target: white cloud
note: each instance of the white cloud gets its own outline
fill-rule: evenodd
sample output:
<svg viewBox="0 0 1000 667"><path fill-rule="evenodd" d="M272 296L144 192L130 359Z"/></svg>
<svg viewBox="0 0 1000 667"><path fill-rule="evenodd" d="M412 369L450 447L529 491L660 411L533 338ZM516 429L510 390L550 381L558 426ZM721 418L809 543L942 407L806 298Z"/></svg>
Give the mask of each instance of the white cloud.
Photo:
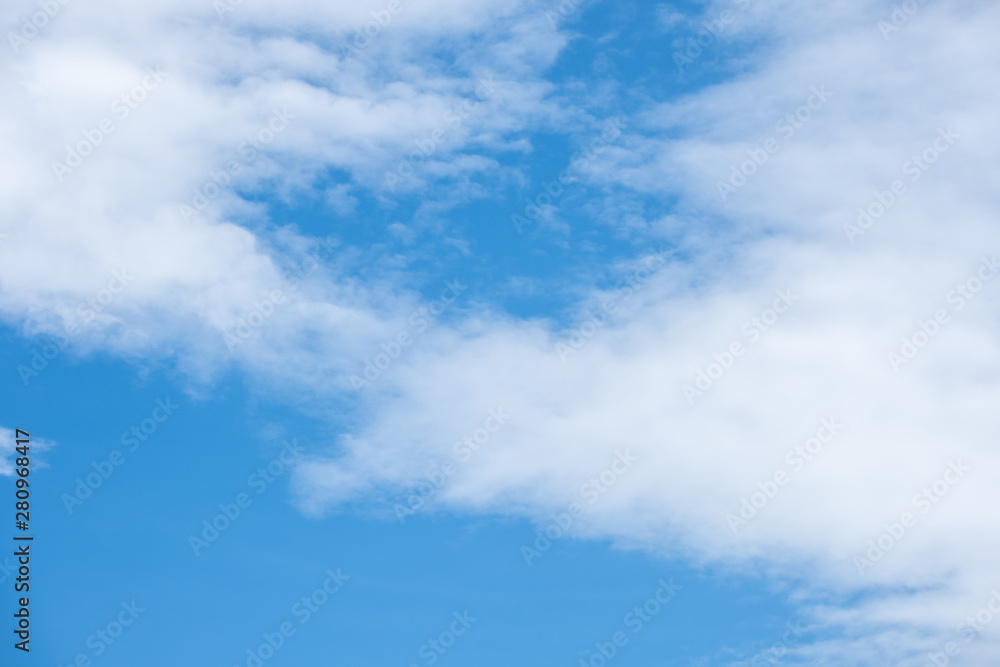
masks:
<svg viewBox="0 0 1000 667"><path fill-rule="evenodd" d="M626 134L588 174L590 180L632 193L678 199L673 215L647 224L678 248L675 260L628 295L593 294L591 308L617 298L614 314L565 362L556 348L570 332L466 306L456 324L440 323L361 396L358 428L298 470L302 507L319 514L348 501L394 498L454 455L454 445L500 405L512 415L509 421L434 499L439 508L527 515L540 521L579 497L581 484L605 469L617 450L628 449L639 461L576 525L576 534L739 569L752 567L798 583L798 599L851 638L802 648L840 664L881 664L937 648L1000 584L995 558L997 382L996 318L1000 281L991 282L960 310L947 294L1000 248L996 218L996 8L929 5L886 40L876 25L882 6L760 2L735 30L768 36L766 57L739 77L647 110L626 122ZM343 40L384 5L298 2L272 6L245 4L220 19L206 2L160 2L134 6L108 2L69 6L0 69L0 83L18 93L0 113L0 221L0 312L32 334L87 324L87 308L123 267L136 275L72 340L74 351L103 346L121 354L179 355L194 375L209 376L228 358L274 389L304 387L320 405L341 400L366 357L400 332L417 303L406 282L364 282L338 262L302 273L310 247L294 230L272 231L236 192L303 192L325 168L350 172L353 187L381 192L384 174L441 126L445 112L473 96L478 78L492 74L499 83L496 97L448 134L406 188L496 168L488 150L512 146L510 133L577 115L546 98L553 88L540 76L566 43L536 7L496 2L411 4L351 61L344 62ZM842 227L896 179L909 179L903 164L949 125L961 136L865 235L849 243ZM725 518L777 471L792 471L785 454L815 434L823 418L836 418L845 428L734 536ZM203 212L185 223L176 208L240 155L240 145L285 107L296 117L240 170L237 190L224 187ZM907 510L919 520L876 566L859 575L852 560ZM285 297L280 311L229 356L224 336L276 289ZM951 319L913 360L894 372L886 357L940 308ZM116 128L59 184L51 166L107 117ZM735 341L747 350L692 406L681 391ZM724 202L716 184L773 136L780 148ZM926 515L912 501L957 459L971 468ZM149 67L169 74L126 119L115 116L113 101L141 84ZM743 329L774 303L774 291L790 289L799 298L757 341ZM777 124L808 100L815 85L834 93L790 137ZM983 661L999 657L998 622L962 651ZM460 75L423 56L444 43L453 48ZM881 595L844 603L861 590Z"/></svg>
<svg viewBox="0 0 1000 667"><path fill-rule="evenodd" d="M328 371L360 358L370 338L398 328L395 320L412 310L413 293L395 289L398 299L384 300L377 287L320 271L311 273L295 292L287 268L297 266L307 252L304 241L259 226L259 210L238 195L270 190L286 197L309 191L318 173L331 168L347 170L363 186L382 192L385 175L444 123L447 135L413 180L462 173L462 154L471 142L482 148L545 111L545 87L532 73L554 57L563 38L549 29L540 13L517 3L438 3L433 6L408 3L355 60L346 63L341 46L386 3L289 3L267 9L247 3L219 18L209 2L155 2L135 8L106 0L82 12L69 4L0 68L0 83L15 94L0 113L0 214L5 238L0 250L0 312L32 333L66 334L68 326L81 332L69 335L78 351L106 343L127 354L181 354L199 374L210 375L227 356L222 336L274 289L289 293L283 315L257 333L270 338L269 349L239 348L249 367L292 352L303 336L322 332ZM491 77L505 92L456 128L445 122L447 111L472 98L482 78ZM136 279L95 317L83 315L81 305L101 293L113 272L125 269ZM436 40L446 40L441 49L465 54L446 74L440 62L417 59ZM17 31L17 17L38 10L31 2L13 6L8 27ZM291 377L305 368L315 371L311 350L309 362L280 361ZM234 224L255 219L256 234ZM289 119L278 133L271 124L276 116ZM353 204L344 191L337 201L341 208ZM476 41L485 32L493 37L488 43Z"/></svg>
<svg viewBox="0 0 1000 667"><path fill-rule="evenodd" d="M756 71L649 111L597 177L648 193L681 197L677 216L658 225L700 259L686 266L671 266L646 285L585 346L562 364L555 349L561 337L543 324L496 318L439 334L436 349L413 360L370 402L375 415L343 444L337 463L319 460L303 469L304 508L322 512L332 487L353 490L415 487L452 455L452 447L487 408L503 404L513 416L509 426L434 498L438 508L524 514L541 522L579 497L579 486L603 468L616 449L628 446L641 462L576 524L577 534L734 567L766 568L774 577L798 582L802 604L853 639L803 647L800 658L823 656L833 664L921 664L916 653L940 651L951 638L980 662L1000 656L1000 624L987 625L971 645L955 635L956 626L985 606L1000 578L995 561L995 478L1000 469L995 443L999 358L995 351L1000 281L987 281L971 301L957 290L1000 257L995 190L987 175L995 171L995 47L996 8L928 6L900 32L883 41L874 9L851 22L835 8L832 29L813 12L781 5L773 24L793 27L778 36L780 48ZM843 227L899 179L908 189L865 235L850 243ZM792 478L735 536L725 519L780 469ZM692 407L681 392L736 340L747 350ZM724 203L716 184L772 136L780 148ZM784 457L832 417L845 427L801 473ZM789 288L801 298L756 343L741 326L772 304L774 290ZM915 521L877 563L859 573L856 559L907 511ZM911 361L894 370L887 353L904 353L903 336L912 340L941 309L949 319ZM824 84L833 94L791 136L777 124ZM926 171L905 162L931 146L948 126L959 135ZM940 483L955 465L970 468L953 486ZM836 602L864 591L880 593L861 602ZM651 140L663 128L672 138Z"/></svg>
<svg viewBox="0 0 1000 667"><path fill-rule="evenodd" d="M29 470L37 470L48 466L44 460L38 456L38 452L44 452L52 448L55 443L47 440L38 438L24 437L23 433L18 433L16 429L11 429L0 427L0 476L6 476L10 477L15 475L16 464L18 458L22 458L22 452L18 452L16 448L27 446L28 457L30 462ZM18 439L28 440L27 443L18 443Z"/></svg>

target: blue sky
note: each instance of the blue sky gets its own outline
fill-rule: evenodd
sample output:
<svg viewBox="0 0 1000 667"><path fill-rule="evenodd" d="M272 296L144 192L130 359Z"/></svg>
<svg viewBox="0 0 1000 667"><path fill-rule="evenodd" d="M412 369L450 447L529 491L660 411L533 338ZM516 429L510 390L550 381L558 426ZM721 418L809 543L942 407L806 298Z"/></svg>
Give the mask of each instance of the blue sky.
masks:
<svg viewBox="0 0 1000 667"><path fill-rule="evenodd" d="M996 139L997 8L989 3L835 2L818 6L775 0L661 3L479 0L249 3L159 0L134 7L111 0L61 5L17 0L1 13L7 45L0 63L0 369L0 495L14 503L13 428L32 433L33 631L30 656L4 646L1 665L509 665L672 666L993 664L1000 656L996 507L997 306ZM13 604L11 559L0 560L3 609Z"/></svg>
<svg viewBox="0 0 1000 667"><path fill-rule="evenodd" d="M434 650L420 654L421 647L450 628L453 613L469 611L475 622L438 664L576 664L621 630L630 638L617 661L640 665L723 664L748 657L781 641L786 621L808 630L781 586L649 554L618 550L605 543L559 539L528 566L520 548L536 543L535 527L529 521L500 515L413 515L400 522L343 513L319 521L305 517L289 503L288 472L278 473L272 486L248 486L249 475L277 458L286 437L309 449L332 429L284 405L256 400L237 378L226 379L215 396L194 402L178 390L176 372L163 366L140 378L135 366L111 359L57 359L6 407L23 425L47 420L46 437L75 447L46 453L36 492L39 591L32 603L40 609L30 664L70 665L80 653L97 665L173 665L197 657L198 664L246 664L246 649L255 649L286 620L298 630L267 664L427 664ZM242 491L253 501L208 547L191 547L191 540ZM314 616L292 615L293 605L322 585L330 568L350 578ZM179 406L132 454L119 438L168 400ZM116 449L125 461L79 504L65 498ZM625 626L625 614L656 596L663 580L680 587L673 598L646 621ZM122 602L144 610L113 644L97 655L103 643L97 631L118 619ZM7 330L4 363L13 368L35 348ZM66 406L54 419L50 405Z"/></svg>

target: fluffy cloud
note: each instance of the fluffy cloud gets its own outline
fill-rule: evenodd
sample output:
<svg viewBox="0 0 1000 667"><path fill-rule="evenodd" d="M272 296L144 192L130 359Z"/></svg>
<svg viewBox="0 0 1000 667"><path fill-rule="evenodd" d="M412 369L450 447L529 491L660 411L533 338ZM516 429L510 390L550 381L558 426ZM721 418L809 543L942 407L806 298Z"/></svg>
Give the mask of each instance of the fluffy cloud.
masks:
<svg viewBox="0 0 1000 667"><path fill-rule="evenodd" d="M14 476L17 458L21 456L16 450L19 445L17 441L19 437L15 429L11 429L0 427L0 476ZM28 451L32 469L36 470L46 465L43 459L39 458L38 453L51 449L55 445L50 441L37 438L29 438Z"/></svg>
<svg viewBox="0 0 1000 667"><path fill-rule="evenodd" d="M385 3L287 3L278 8L232 4L233 11L215 10L211 2L158 2L136 7L107 1L83 11L74 4L59 5L32 30L23 26L40 9L29 2L15 5L7 23L13 55L0 65L0 81L11 96L0 117L4 129L0 154L0 218L3 224L0 312L30 333L48 333L79 351L107 345L123 353L180 355L195 373L211 376L221 358L286 370L294 383L303 367L315 372L314 354L329 360L323 372L340 371L360 357L370 339L394 330L414 306L414 295L399 286L379 290L352 279L335 252L315 271L315 242L291 229L270 226L249 198L266 191L288 197L308 191L329 169L346 171L348 184L386 193L386 176L406 161L420 163L399 189L462 173L463 153L502 141L503 133L548 113L542 98L547 88L534 74L555 56L565 39L547 25L538 10L508 3L393 4L387 21ZM254 333L271 341L250 355L248 344L234 351L225 338L276 295L282 314ZM302 363L272 357L294 354L306 336L323 338ZM362 42L353 30L373 21L364 49L351 53L345 46ZM431 48L453 55L423 62L414 56ZM431 156L413 155L417 141L435 141Z"/></svg>
<svg viewBox="0 0 1000 667"><path fill-rule="evenodd" d="M771 4L775 45L762 67L648 111L631 122L631 134L596 178L639 192L680 198L675 214L652 223L678 257L630 292L595 295L578 324L560 332L543 323L493 318L440 334L436 350L419 355L372 400L371 423L344 441L338 459L315 461L301 470L304 508L317 513L364 492L413 506L524 514L544 525L576 501L587 507L571 532L737 568L753 566L798 583L802 602L821 623L842 628L845 639L802 648L798 659L822 657L835 664L920 664L920 652L941 652L950 640L981 661L997 656L997 626L974 620L1000 581L994 561L997 457L995 444L998 359L995 349L1000 235L994 222L996 190L986 179L994 164L996 93L990 86L998 54L990 34L998 19L995 8L926 7L883 39L878 9L849 17L836 7L825 22L815 11ZM582 488L607 468L621 449L639 461L591 506ZM466 461L461 443L497 405L511 413L508 424ZM452 461L454 476L434 494L426 483ZM841 602L864 591L866 602ZM639 266L622 269L623 278L634 277Z"/></svg>
<svg viewBox="0 0 1000 667"><path fill-rule="evenodd" d="M541 523L576 502L585 506L571 533L736 569L753 568L795 583L801 603L842 638L801 648L798 659L822 656L834 664L912 664L957 636L965 655L997 659L999 623L988 625L967 645L954 630L987 603L1000 578L995 562L996 450L998 373L996 310L1000 285L990 274L1000 248L992 174L996 167L995 7L924 5L886 31L892 7L754 2L712 48L737 50L744 70L721 83L640 110L586 179L607 189L609 208L626 211L638 195L676 202L670 214L619 229L651 249L616 268L621 286L588 295L570 326L520 319L486 307L453 307L447 322L421 329L421 304L402 278L377 281L336 252L320 266L309 257L326 251L299 232L267 225L251 194L305 192L325 170L344 170L353 190L391 199L384 177L445 124L438 146L398 191L427 192L490 168L516 131L583 113L560 107L543 75L567 42L536 6L506 3L409 4L355 52L346 46L389 3L240 5L219 15L208 2L160 2L137 6L69 4L0 68L0 79L13 100L0 114L1 311L29 333L61 334L76 351L102 346L122 354L179 356L194 375L211 376L223 356L273 387L305 386L321 409L349 396L357 403L356 428L297 470L301 507L316 515L359 501L384 510L448 467L447 481L425 503L434 509L523 515ZM469 120L449 129L444 114L473 97L485 76L499 91ZM94 149L67 173L52 170L71 148L90 141ZM350 381L376 353L387 355L358 394ZM338 183L327 192L341 214L353 210L352 195ZM12 31L35 6L21 2L8 22ZM421 345L392 344L420 329ZM741 39L762 44L760 53L741 52ZM427 56L436 48L450 52L447 64Z"/></svg>

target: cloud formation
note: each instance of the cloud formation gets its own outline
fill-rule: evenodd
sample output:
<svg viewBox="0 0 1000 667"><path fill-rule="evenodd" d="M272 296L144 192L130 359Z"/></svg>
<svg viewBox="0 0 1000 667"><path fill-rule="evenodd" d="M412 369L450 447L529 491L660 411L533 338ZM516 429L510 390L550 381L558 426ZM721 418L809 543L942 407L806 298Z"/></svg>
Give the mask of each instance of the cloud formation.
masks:
<svg viewBox="0 0 1000 667"><path fill-rule="evenodd" d="M739 55L728 78L623 115L624 134L582 176L612 212L633 210L637 197L672 202L669 213L621 222L604 215L608 235L624 235L644 250L610 268L621 280L614 288L586 293L570 325L514 316L482 300L458 301L431 327L433 300L417 297L404 272L368 273L335 244L268 221L260 196L302 197L330 171L348 175L323 193L335 216L353 215L362 194L385 204L412 193L475 199L477 179L516 178L498 157L521 147L525 131L568 123L600 129L598 109L569 108L545 76L570 41L571 20L554 30L541 5L491 3L291 3L275 6L178 2L66 4L0 65L0 82L12 94L0 114L1 313L29 334L52 334L74 353L103 348L129 358L170 357L202 381L231 363L276 389L308 393L313 411L353 405L352 429L296 472L300 506L314 515L361 503L392 514L392 504L452 465L427 509L523 515L544 524L591 489L604 488L573 524L572 534L791 581L816 622L841 630L832 641L797 647L794 659L824 658L832 664L916 664L954 639L980 663L999 657L998 624L968 625L1000 584L995 558L997 380L998 228L994 169L998 10L989 4L921 5L904 17L885 4L754 2L711 47ZM381 353L392 361L360 393L350 381ZM600 479L623 451L636 461L612 486ZM38 6L16 3L6 24L14 34ZM509 417L481 443L476 435L499 410ZM706 9L706 21L727 7L724 3Z"/></svg>

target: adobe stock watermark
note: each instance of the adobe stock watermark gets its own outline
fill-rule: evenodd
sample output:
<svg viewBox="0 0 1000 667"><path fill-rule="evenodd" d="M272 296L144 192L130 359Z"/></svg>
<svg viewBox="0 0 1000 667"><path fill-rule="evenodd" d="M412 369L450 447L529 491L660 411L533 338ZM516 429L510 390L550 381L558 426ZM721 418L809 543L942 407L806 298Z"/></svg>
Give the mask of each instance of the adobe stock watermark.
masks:
<svg viewBox="0 0 1000 667"><path fill-rule="evenodd" d="M956 627L955 631L963 641L966 646L978 638L985 629L1000 612L1000 592L995 587L991 592L991 596L983 606L973 614L967 617ZM947 641L940 651L928 653L928 660L923 667L945 667L950 664L952 659L961 654L962 648L957 641Z"/></svg>
<svg viewBox="0 0 1000 667"><path fill-rule="evenodd" d="M790 450L786 453L784 460L792 468L791 473L779 468L768 478L757 484L758 490L740 499L740 505L736 513L727 513L726 518L727 524L734 535L742 528L748 525L768 503L776 497L780 491L784 487L811 461L821 453L825 445L831 443L844 426L836 421L835 417L821 419L821 423L814 436L807 439L805 443Z"/></svg>
<svg viewBox="0 0 1000 667"><path fill-rule="evenodd" d="M212 6L220 20L228 14L234 11L243 4L244 0L213 0Z"/></svg>
<svg viewBox="0 0 1000 667"><path fill-rule="evenodd" d="M9 31L6 36L12 49L16 55L49 24L61 11L63 7L69 4L70 0L35 0L41 11L31 14L30 18L22 15L20 22L20 29L17 33Z"/></svg>
<svg viewBox="0 0 1000 667"><path fill-rule="evenodd" d="M722 201L727 202L730 196L746 185L753 176L776 154L781 150L782 145L776 137L772 136L762 142L761 146L757 148L747 149L747 159L738 164L732 164L728 181L717 181L717 190ZM775 126L775 131L781 134L786 140L790 140L799 130L813 118L813 114L821 109L834 94L826 89L825 84L810 87L810 93L803 104L780 119Z"/></svg>
<svg viewBox="0 0 1000 667"><path fill-rule="evenodd" d="M776 292L777 297L769 308L764 309L759 316L752 317L742 325L741 332L747 339L746 343L734 339L723 352L712 355L714 360L703 369L697 369L695 383L682 385L682 391L689 405L693 405L697 399L714 386L723 376L748 350L748 346L759 341L763 334L770 330L783 314L787 313L799 296L793 295L790 289Z"/></svg>
<svg viewBox="0 0 1000 667"><path fill-rule="evenodd" d="M229 351L232 352L244 342L250 339L254 332L271 318L281 305L287 303L287 299L282 290L273 290L259 300L255 301L252 309L242 316L238 318L237 323L232 329L223 332L223 338Z"/></svg>
<svg viewBox="0 0 1000 667"><path fill-rule="evenodd" d="M238 158L230 161L220 170L210 173L208 179L194 190L194 196L189 204L180 204L177 209L183 221L187 222L207 208L210 202L221 194L224 188L230 186L243 168L252 164L260 153L282 133L296 116L284 108L280 110L274 109L266 125L247 137L238 146L236 151Z"/></svg>
<svg viewBox="0 0 1000 667"><path fill-rule="evenodd" d="M234 352L238 346L250 339L255 331L265 324L278 310L280 306L289 302L284 290L272 290L261 299L256 301L250 310L237 319L237 324L230 330L224 331L222 335L229 352ZM314 249L307 257L286 276L286 289L288 293L295 293L304 279L319 267L321 262L331 257L339 244L324 239L317 242L318 249Z"/></svg>
<svg viewBox="0 0 1000 667"><path fill-rule="evenodd" d="M63 493L60 498L68 514L72 515L76 509L92 496L95 491L111 478L117 468L123 465L126 459L125 455L120 449L112 449L104 459L90 462L93 470L84 477L76 477L76 486L72 494ZM134 453L140 446L151 438L179 407L168 398L164 399L157 399L150 415L121 434L120 441L128 453Z"/></svg>
<svg viewBox="0 0 1000 667"><path fill-rule="evenodd" d="M843 228L848 241L853 244L856 238L868 232L908 191L906 183L901 179L895 179L890 184L887 190L874 192L873 200L867 205L857 209L857 217L855 223L845 223ZM917 182L961 137L950 126L938 130L938 136L924 149L903 162L900 168L904 176L908 176L911 183Z"/></svg>
<svg viewBox="0 0 1000 667"><path fill-rule="evenodd" d="M426 665L434 665L450 648L454 646L458 638L462 637L478 619L471 616L467 609L460 613L454 611L452 615L453 619L447 629L443 631L435 638L430 639L419 647L417 652L419 657L423 658ZM418 663L411 663L408 667L419 667Z"/></svg>
<svg viewBox="0 0 1000 667"><path fill-rule="evenodd" d="M853 563L861 575L881 561L890 550L918 523L920 516L925 515L948 494L952 487L958 484L972 469L961 462L960 458L950 462L942 476L913 496L910 502L914 509L919 510L919 516L909 511L901 513L898 521L884 525L884 531L876 538L868 543L868 549L863 556L854 556Z"/></svg>
<svg viewBox="0 0 1000 667"><path fill-rule="evenodd" d="M580 502L572 502L563 513L551 515L552 521L543 529L537 529L533 547L526 544L521 546L520 551L528 566L551 548L553 542L568 535L578 516L582 514L588 505L592 505L607 493L638 459L627 450L623 451L619 450L607 469L582 484L579 492L581 497L586 501L586 505Z"/></svg>
<svg viewBox="0 0 1000 667"><path fill-rule="evenodd" d="M565 363L568 357L579 351L604 328L613 314L624 304L661 268L667 263L665 257L670 252L662 248L659 252L647 256L641 262L639 268L635 269L624 279L615 286L609 298L602 300L598 310L588 310L586 320L570 331L565 341L557 343L555 347L561 361Z"/></svg>
<svg viewBox="0 0 1000 667"><path fill-rule="evenodd" d="M53 173L58 183L62 183L65 177L81 166L88 157L118 128L113 117L104 117L93 129L87 128L82 131L83 139L74 145L66 145L66 154L63 162L53 161L52 166ZM110 109L119 122L126 120L151 93L159 87L168 75L164 72L147 69L141 82L112 101Z"/></svg>
<svg viewBox="0 0 1000 667"><path fill-rule="evenodd" d="M561 25L573 14L581 7L585 0L561 0L554 10L549 10L545 11L544 15L552 30L558 30Z"/></svg>
<svg viewBox="0 0 1000 667"><path fill-rule="evenodd" d="M8 577L18 572L18 565L12 562L10 556L6 556L0 566L0 584L1 584L7 581Z"/></svg>
<svg viewBox="0 0 1000 667"><path fill-rule="evenodd" d="M533 198L529 198L522 215L518 213L511 214L511 220L518 234L521 234L526 227L541 220L545 208L551 207L564 195L568 186L573 182L577 175L583 172L607 150L613 140L621 136L622 121L618 118L612 118L605 122L601 135L591 140L586 148L572 155L567 168L551 181L543 181L542 187Z"/></svg>
<svg viewBox="0 0 1000 667"><path fill-rule="evenodd" d="M889 41L891 35L899 31L908 24L912 17L916 15L923 6L927 4L928 0L906 0L900 4L893 6L893 10L887 19L884 18L879 20L876 25L885 41Z"/></svg>
<svg viewBox="0 0 1000 667"><path fill-rule="evenodd" d="M952 313L945 308L938 308L929 319L919 321L917 330L907 336L903 336L899 350L887 353L887 360L894 373L898 373L901 366L909 364L941 331L943 327L951 322ZM992 280L1000 270L1000 262L994 254L992 258L983 257L980 266L974 275L959 283L946 294L946 302L952 306L954 312L960 311L979 294L986 284Z"/></svg>
<svg viewBox="0 0 1000 667"><path fill-rule="evenodd" d="M489 410L488 416L481 427L474 429L471 434L464 435L462 439L454 443L452 460L446 461L437 469L425 474L427 481L423 482L407 497L405 506L399 503L394 504L395 514L401 523L405 523L406 518L420 510L434 493L444 487L448 480L458 472L474 455L485 447L496 433L506 424L510 417L501 406L497 408Z"/></svg>
<svg viewBox="0 0 1000 667"><path fill-rule="evenodd" d="M329 602L332 596L339 592L344 584L350 577L341 572L340 567L335 572L329 568L325 572L326 577L321 585L295 603L290 610L290 616L303 626ZM291 619L280 623L274 632L265 632L262 636L264 641L255 647L246 650L246 660L241 664L235 662L233 667L261 667L277 653L298 630Z"/></svg>
<svg viewBox="0 0 1000 667"><path fill-rule="evenodd" d="M460 127L480 109L484 103L491 99L496 91L496 85L491 75L478 79L475 91L475 99L466 99L445 112L442 117L443 123L430 132L427 137L415 140L416 149L412 151L399 163L394 171L384 171L385 185L390 191L395 192L397 186L413 177L420 164L430 159L444 142L449 133Z"/></svg>
<svg viewBox="0 0 1000 667"><path fill-rule="evenodd" d="M55 342L46 344L34 352L30 361L26 364L19 364L16 369L24 386L28 386L32 378L36 377L48 367L49 363L59 356L68 346L73 338L77 336L103 312L125 289L135 278L126 267L112 272L112 276L104 287L86 301L78 305L77 311L79 322L75 320L66 323L63 332L55 335Z"/></svg>
<svg viewBox="0 0 1000 667"><path fill-rule="evenodd" d="M685 41L683 50L678 50L673 53L673 60L679 74L684 74L686 67L692 64L702 56L720 37L725 31L726 27L736 20L737 14L729 9L723 9L716 18L705 21L700 29L694 37L688 37ZM732 0L732 4L736 6L738 10L744 10L750 5L751 0Z"/></svg>
<svg viewBox="0 0 1000 667"><path fill-rule="evenodd" d="M218 504L219 513L210 519L203 520L200 536L192 534L187 538L194 555L198 556L219 538L221 534L239 519L252 504L256 496L263 494L285 471L289 469L302 454L302 449L294 438L291 442L285 442L280 454L265 465L247 477L247 486L256 493L252 496L246 492L239 492L232 502Z"/></svg>
<svg viewBox="0 0 1000 667"><path fill-rule="evenodd" d="M361 375L352 375L349 379L354 390L360 391L366 388L381 377L384 372L414 343L417 337L426 331L434 320L446 310L468 286L462 284L457 280L445 281L445 286L438 298L415 310L408 318L409 325L388 342L381 345L382 351L366 361Z"/></svg>
<svg viewBox="0 0 1000 667"><path fill-rule="evenodd" d="M735 663L731 663L730 667L759 667L778 664L801 640L807 629L802 626L801 622L788 621L784 624L786 629L781 638L770 646L761 650L749 658ZM820 664L817 662L809 664Z"/></svg>
<svg viewBox="0 0 1000 667"><path fill-rule="evenodd" d="M120 602L121 609L114 618L103 627L97 630L86 639L86 647L92 650L92 654L78 653L66 667L90 667L93 659L102 656L124 633L127 628L133 625L135 621L146 609L138 606L134 598L130 603ZM63 667L60 663L59 667Z"/></svg>
<svg viewBox="0 0 1000 667"><path fill-rule="evenodd" d="M658 582L659 586L650 598L635 607L624 616L623 623L634 635L642 631L676 596L683 587L674 583L672 577L667 582L660 578ZM625 631L615 631L607 642L596 642L593 649L588 649L582 652L585 656L579 659L579 667L605 667L618 653L620 649L628 644L629 638Z"/></svg>
<svg viewBox="0 0 1000 667"><path fill-rule="evenodd" d="M362 52L371 45L384 29L388 28L396 16L400 14L411 4L413 0L389 0L384 7L370 12L372 19L363 25L355 28L353 37L344 47L343 52L346 56L344 62L350 62L360 56Z"/></svg>

